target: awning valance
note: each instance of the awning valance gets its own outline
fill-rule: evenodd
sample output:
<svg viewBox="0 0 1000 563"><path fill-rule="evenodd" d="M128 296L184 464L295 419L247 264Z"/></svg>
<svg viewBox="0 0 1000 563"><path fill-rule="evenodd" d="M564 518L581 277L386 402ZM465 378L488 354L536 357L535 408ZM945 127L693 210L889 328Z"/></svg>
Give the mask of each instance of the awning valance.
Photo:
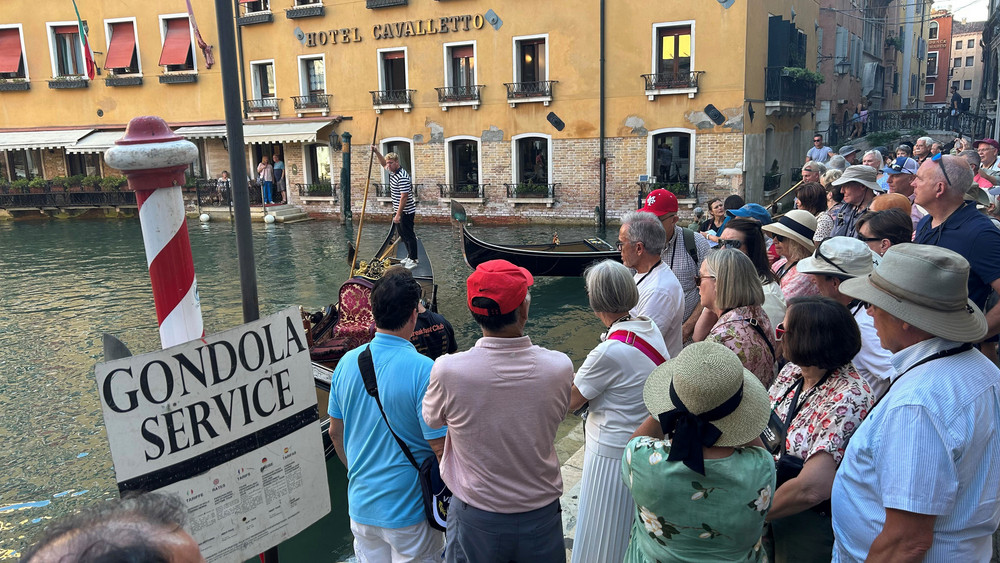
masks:
<svg viewBox="0 0 1000 563"><path fill-rule="evenodd" d="M115 142L124 136L124 131L96 131L79 140L74 144L66 147L65 152L69 154L80 154L95 153L102 154L109 148L114 146Z"/></svg>
<svg viewBox="0 0 1000 563"><path fill-rule="evenodd" d="M20 32L18 28L6 28L0 30L0 72L5 73L13 73L18 71L21 61L21 45Z"/></svg>
<svg viewBox="0 0 1000 563"><path fill-rule="evenodd" d="M297 142L306 143L316 142L319 131L334 122L327 120L321 121L278 123L254 123L244 124L244 144L283 143ZM213 126L201 126L181 127L175 130L176 134L189 139L218 138L225 138L227 134L226 128L223 124Z"/></svg>
<svg viewBox="0 0 1000 563"><path fill-rule="evenodd" d="M126 22L117 22L112 24L112 35L107 54L104 68L108 69L125 68L130 67L135 49L135 36L132 21Z"/></svg>
<svg viewBox="0 0 1000 563"><path fill-rule="evenodd" d="M182 65L186 63L192 44L188 18L167 19L167 28L161 53L158 65L162 66L171 65Z"/></svg>
<svg viewBox="0 0 1000 563"><path fill-rule="evenodd" d="M67 130L29 131L5 132L0 132L0 150L45 149L63 148L74 144L94 130L92 129L71 129Z"/></svg>
<svg viewBox="0 0 1000 563"><path fill-rule="evenodd" d="M178 135L190 139L223 138L227 136L226 125L213 125L211 126L190 126L177 128L174 132Z"/></svg>

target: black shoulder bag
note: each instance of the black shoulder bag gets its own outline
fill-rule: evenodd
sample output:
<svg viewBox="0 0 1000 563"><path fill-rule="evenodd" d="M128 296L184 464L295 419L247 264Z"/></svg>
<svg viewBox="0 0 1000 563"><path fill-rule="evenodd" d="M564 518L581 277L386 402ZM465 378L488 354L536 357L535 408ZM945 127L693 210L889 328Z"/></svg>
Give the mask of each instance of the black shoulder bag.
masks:
<svg viewBox="0 0 1000 563"><path fill-rule="evenodd" d="M383 419L405 456L418 472L419 481L421 486L425 515L430 526L435 529L445 532L446 526L447 513L452 495L450 490L440 477L439 464L436 455L431 455L421 465L417 463L406 443L394 432L388 421L379 397L376 376L370 346L367 346L359 356L358 361L359 368L362 375L367 393L375 399Z"/></svg>

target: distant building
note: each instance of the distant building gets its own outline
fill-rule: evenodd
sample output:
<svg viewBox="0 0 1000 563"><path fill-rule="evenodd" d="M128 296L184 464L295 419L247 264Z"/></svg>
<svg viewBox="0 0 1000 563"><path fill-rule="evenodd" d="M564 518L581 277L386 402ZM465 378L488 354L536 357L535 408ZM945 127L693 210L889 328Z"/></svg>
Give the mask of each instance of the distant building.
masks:
<svg viewBox="0 0 1000 563"><path fill-rule="evenodd" d="M969 111L980 113L980 92L985 64L984 59L984 52L981 43L985 22L961 22L953 23L952 36L952 68L951 85L957 87L959 93L963 98L963 104L968 104Z"/></svg>
<svg viewBox="0 0 1000 563"><path fill-rule="evenodd" d="M924 102L929 106L949 105L950 97L950 86L953 67L951 63L953 18L951 13L946 10L935 10L932 14L932 19L927 28L927 36L928 46L926 70L926 78L924 90Z"/></svg>

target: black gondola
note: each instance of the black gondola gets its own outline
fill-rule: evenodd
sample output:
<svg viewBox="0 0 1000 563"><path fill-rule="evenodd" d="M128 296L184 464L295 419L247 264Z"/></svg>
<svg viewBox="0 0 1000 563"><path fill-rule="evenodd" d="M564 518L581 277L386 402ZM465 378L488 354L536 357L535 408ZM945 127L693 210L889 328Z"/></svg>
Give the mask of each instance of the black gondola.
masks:
<svg viewBox="0 0 1000 563"><path fill-rule="evenodd" d="M498 259L506 260L531 272L533 276L582 276L586 268L593 263L607 259L621 261L621 254L613 245L602 239L595 237L577 241L505 246L481 241L470 234L466 227L467 216L464 207L453 200L451 204L452 219L461 222L463 245L463 252L466 263L473 268L486 261Z"/></svg>

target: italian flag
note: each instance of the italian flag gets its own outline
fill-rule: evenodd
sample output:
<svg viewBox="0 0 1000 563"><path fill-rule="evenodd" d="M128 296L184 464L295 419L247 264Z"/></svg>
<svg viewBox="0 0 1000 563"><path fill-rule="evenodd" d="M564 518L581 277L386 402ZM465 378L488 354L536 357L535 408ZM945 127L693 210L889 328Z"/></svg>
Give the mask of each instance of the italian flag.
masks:
<svg viewBox="0 0 1000 563"><path fill-rule="evenodd" d="M89 42L84 25L80 16L75 0L72 0L78 22L79 32L84 51L84 55L88 79L94 80L96 76L96 63Z"/></svg>

